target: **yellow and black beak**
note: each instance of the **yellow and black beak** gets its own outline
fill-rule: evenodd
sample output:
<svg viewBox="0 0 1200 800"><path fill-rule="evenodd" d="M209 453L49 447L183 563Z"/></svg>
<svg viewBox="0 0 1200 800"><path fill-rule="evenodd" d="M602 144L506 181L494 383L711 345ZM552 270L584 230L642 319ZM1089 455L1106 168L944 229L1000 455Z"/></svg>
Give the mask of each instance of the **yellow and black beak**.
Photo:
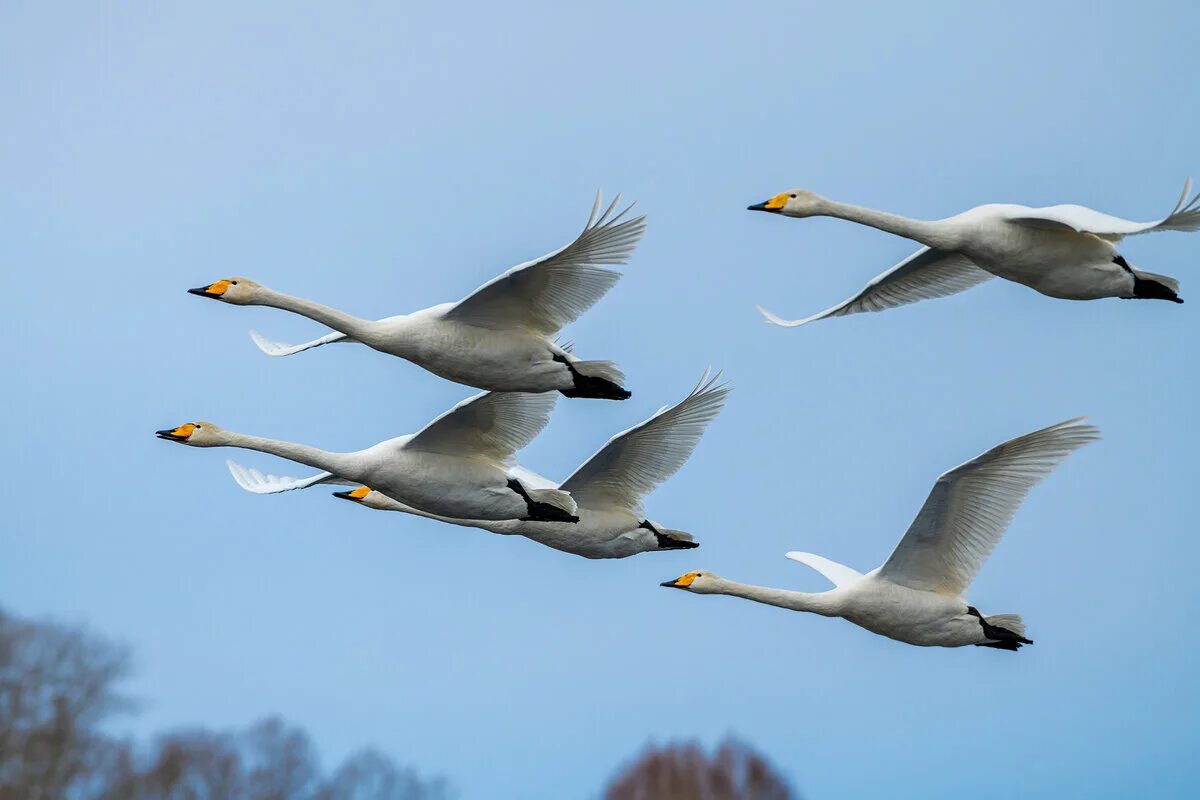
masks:
<svg viewBox="0 0 1200 800"><path fill-rule="evenodd" d="M230 280L223 279L206 286L187 290L189 294L216 299L220 299L232 284Z"/></svg>
<svg viewBox="0 0 1200 800"><path fill-rule="evenodd" d="M688 588L694 580L698 577L699 573L693 572L684 575L676 579L664 582L659 585L663 587L683 589Z"/></svg>
<svg viewBox="0 0 1200 800"><path fill-rule="evenodd" d="M173 429L161 430L155 432L156 436L161 439L178 442L186 442L195 431L196 426L192 423L188 423Z"/></svg>
<svg viewBox="0 0 1200 800"><path fill-rule="evenodd" d="M748 206L746 210L757 211L761 211L773 213L779 213L786 205L789 195L786 193L781 193L766 201Z"/></svg>
<svg viewBox="0 0 1200 800"><path fill-rule="evenodd" d="M350 491L344 491L334 492L332 496L344 499L356 502L361 502L371 491L370 487L362 486Z"/></svg>

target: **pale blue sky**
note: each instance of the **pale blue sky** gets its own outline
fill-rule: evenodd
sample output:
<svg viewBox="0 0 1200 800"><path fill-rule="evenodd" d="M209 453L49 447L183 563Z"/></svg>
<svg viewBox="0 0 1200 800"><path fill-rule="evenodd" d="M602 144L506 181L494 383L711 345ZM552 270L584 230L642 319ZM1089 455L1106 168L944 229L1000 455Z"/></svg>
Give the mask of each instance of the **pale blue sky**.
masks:
<svg viewBox="0 0 1200 800"><path fill-rule="evenodd" d="M1200 441L1195 346L1200 328L1200 237L1167 233L1126 242L1130 262L1181 278L1188 303L1056 301L999 281L951 299L784 332L762 324L753 303L796 317L832 304L914 249L912 243L840 221L771 219L743 208L791 186L915 216L940 217L983 202L1079 203L1140 220L1168 211L1185 175L1200 173L1195 75L1200 9L1187 3L644 4L466 3L315 8L289 4L4 4L0 9L0 216L5 308L5 524L0 534L0 603L18 612L85 622L134 646L144 712L129 724L136 734L187 722L229 727L277 711L309 728L329 759L367 742L454 781L466 797L585 798L646 741L736 733L763 749L810 798L904 796L948 798L1185 796L1199 780L1194 613L1199 603L1195 454ZM618 359L634 394L625 404L566 399L521 462L561 477L612 434L683 395L708 363L726 369L737 389L689 464L647 503L651 517L696 534L700 550L594 563L520 541L352 507L319 490L265 499L240 492L224 470L225 451L188 450L153 439L153 430L201 417L238 430L351 450L415 428L471 392L390 357L346 346L268 360L245 337L250 326L281 339L319 334L320 327L281 312L204 303L183 290L234 273L375 318L458 298L506 267L562 245L579 230L596 188L623 192L649 215L649 230L619 286L568 332L582 356ZM1084 413L1105 432L1034 493L970 592L981 610L1024 614L1037 645L1013 654L984 649L922 650L874 637L844 622L663 590L657 583L698 567L750 582L816 590L823 582L782 554L804 548L867 570L884 559L941 471L1015 434Z"/></svg>

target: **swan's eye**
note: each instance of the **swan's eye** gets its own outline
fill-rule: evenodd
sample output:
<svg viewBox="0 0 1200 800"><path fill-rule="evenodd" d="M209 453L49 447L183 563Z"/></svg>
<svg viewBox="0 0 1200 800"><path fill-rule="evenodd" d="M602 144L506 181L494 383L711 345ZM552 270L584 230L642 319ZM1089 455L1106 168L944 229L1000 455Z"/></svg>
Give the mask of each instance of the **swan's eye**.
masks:
<svg viewBox="0 0 1200 800"><path fill-rule="evenodd" d="M798 196L795 194L790 194L790 198L794 199Z"/></svg>
<svg viewBox="0 0 1200 800"><path fill-rule="evenodd" d="M238 281L234 280L232 282L231 280L231 285L238 285ZM794 198L794 195L793 196Z"/></svg>

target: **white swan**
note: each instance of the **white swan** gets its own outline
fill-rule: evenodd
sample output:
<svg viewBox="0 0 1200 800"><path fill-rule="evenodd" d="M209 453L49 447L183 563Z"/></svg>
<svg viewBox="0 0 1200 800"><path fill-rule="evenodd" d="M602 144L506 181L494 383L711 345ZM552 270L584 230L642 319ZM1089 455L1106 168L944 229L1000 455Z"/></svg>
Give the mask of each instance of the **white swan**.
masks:
<svg viewBox="0 0 1200 800"><path fill-rule="evenodd" d="M668 528L646 518L642 506L643 497L676 472L690 456L704 432L721 409L730 388L707 373L693 391L675 406L662 409L640 424L615 436L558 488L569 491L578 505L579 524L525 521L489 521L426 513L365 485L348 492L335 492L335 496L378 510L397 511L497 533L521 535L558 550L590 558L621 558L647 551L682 549L698 547L689 533ZM323 484L348 482L328 471L301 479L264 474L231 461L227 464L237 483L249 492L271 494ZM555 483L527 470L513 472L527 488L554 489Z"/></svg>
<svg viewBox="0 0 1200 800"><path fill-rule="evenodd" d="M962 595L1003 534L1027 492L1075 450L1099 437L1097 428L1070 420L1007 442L942 475L894 552L880 568L864 575L851 568L810 553L788 552L787 558L803 563L824 575L837 588L814 594L762 587L730 581L708 572L691 572L661 585L701 594L727 594L789 609L843 618L874 633L914 645L952 647L975 645L1011 650L1030 643L1020 616L1008 614L983 617Z"/></svg>
<svg viewBox="0 0 1200 800"><path fill-rule="evenodd" d="M531 441L545 427L557 396L553 394L481 393L457 405L417 433L388 440L361 451L345 453L329 452L305 445L230 432L207 422L195 422L155 433L161 438L197 447L236 447L264 452L330 472L356 482L379 487L387 493L429 513L493 520L530 519L577 523L576 505L566 490L529 487L512 471L512 455Z"/></svg>
<svg viewBox="0 0 1200 800"><path fill-rule="evenodd" d="M390 355L401 357L451 381L488 390L534 392L559 391L570 397L625 399L631 395L620 384L625 380L619 368L611 361L582 361L552 341L557 332L597 302L619 279L620 273L599 266L625 263L645 231L644 216L622 221L631 206L614 215L617 199L601 214L599 193L588 222L577 239L555 252L513 268L485 284L463 300L376 321L362 319L318 303L276 292L243 277L227 278L188 292L235 305L263 305L294 312L333 328L335 332L298 346L274 343L251 331L252 339L267 355L284 356L334 342L359 342Z"/></svg>
<svg viewBox="0 0 1200 800"><path fill-rule="evenodd" d="M1193 231L1200 227L1200 193L1188 200L1192 184L1189 178L1172 213L1155 222L1132 222L1073 204L1038 208L1005 204L983 205L942 220L922 221L826 199L806 190L786 191L748 209L795 217L830 216L853 221L918 241L926 247L870 281L862 291L838 305L804 319L787 321L759 306L760 312L772 323L789 328L829 317L879 311L964 291L995 276L1021 283L1051 297L1080 300L1110 297L1170 300L1181 304L1176 279L1135 269L1114 248L1124 236L1164 230Z"/></svg>

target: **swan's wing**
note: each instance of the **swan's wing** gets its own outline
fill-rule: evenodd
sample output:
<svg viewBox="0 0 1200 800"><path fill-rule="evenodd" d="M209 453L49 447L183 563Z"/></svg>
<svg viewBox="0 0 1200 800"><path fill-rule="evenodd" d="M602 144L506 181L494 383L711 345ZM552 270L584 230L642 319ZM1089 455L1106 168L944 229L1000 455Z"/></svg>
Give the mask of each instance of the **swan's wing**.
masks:
<svg viewBox="0 0 1200 800"><path fill-rule="evenodd" d="M599 266L625 264L645 230L645 216L621 221L632 205L613 215L619 196L600 214L601 199L598 192L591 215L583 231L574 241L555 252L513 268L487 283L445 312L446 318L484 327L501 328L519 327L549 336L578 317L600 299L619 279L620 273Z"/></svg>
<svg viewBox="0 0 1200 800"><path fill-rule="evenodd" d="M289 344L277 342L267 339L254 330L250 330L249 334L251 338L261 351L270 356L288 356L309 349L336 342L354 342L357 341L341 332L334 332L308 342L299 344Z"/></svg>
<svg viewBox="0 0 1200 800"><path fill-rule="evenodd" d="M1040 228L1059 228L1094 234L1100 237L1117 240L1125 236L1164 230L1189 231L1200 229L1200 193L1188 199L1191 189L1190 177L1185 183L1180 197L1171 213L1159 220L1148 222L1137 222L1102 213L1080 205L1060 205L1015 212L1008 218L1012 222Z"/></svg>
<svg viewBox="0 0 1200 800"><path fill-rule="evenodd" d="M786 321L759 305L758 309L768 322L783 327L795 327L820 319L869 312L876 312L909 304L922 300L947 296L967 290L991 278L992 274L975 265L971 260L959 253L924 248L869 282L858 294L835 306L806 318Z"/></svg>
<svg viewBox="0 0 1200 800"><path fill-rule="evenodd" d="M864 577L863 574L847 566L815 554L797 551L793 551L785 554L788 559L804 564L808 566L821 574L837 587L843 586L859 580Z"/></svg>
<svg viewBox="0 0 1200 800"><path fill-rule="evenodd" d="M711 376L707 370L701 380L689 395L674 406L661 409L645 421L612 437L603 447L561 484L560 489L569 492L580 506L597 508L616 507L641 515L641 502L643 497L676 472L691 455L707 427L719 413L730 390L729 384L719 383L720 375Z"/></svg>
<svg viewBox="0 0 1200 800"><path fill-rule="evenodd" d="M894 552L879 570L880 577L911 588L957 596L964 592L1005 531L1030 489L1043 479L1073 451L1099 438L1098 428L1074 419L1010 440L942 475Z"/></svg>
<svg viewBox="0 0 1200 800"><path fill-rule="evenodd" d="M557 398L557 393L484 392L460 403L430 423L406 442L404 448L460 456L482 456L501 462L508 462L515 452L528 444L546 425Z"/></svg>
<svg viewBox="0 0 1200 800"><path fill-rule="evenodd" d="M304 478L266 474L256 469L247 467L232 460L227 460L226 464L234 479L241 488L254 494L272 494L307 488L318 484L357 485L354 482L339 478L328 472L323 472Z"/></svg>

